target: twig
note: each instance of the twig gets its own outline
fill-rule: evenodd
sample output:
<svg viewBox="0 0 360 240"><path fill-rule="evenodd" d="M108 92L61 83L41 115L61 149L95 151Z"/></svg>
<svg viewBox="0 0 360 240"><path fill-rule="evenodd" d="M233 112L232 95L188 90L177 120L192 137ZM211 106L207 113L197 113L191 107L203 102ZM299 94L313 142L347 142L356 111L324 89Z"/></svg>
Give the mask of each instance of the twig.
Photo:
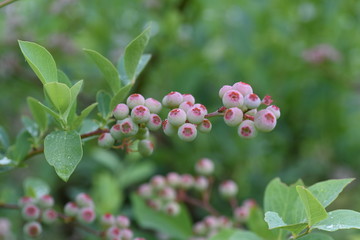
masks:
<svg viewBox="0 0 360 240"><path fill-rule="evenodd" d="M5 0L1 2L0 3L0 8L5 7L5 6L14 2L18 0Z"/></svg>
<svg viewBox="0 0 360 240"><path fill-rule="evenodd" d="M180 190L178 196L179 196L179 200L190 204L195 206L200 207L207 211L211 214L215 216L219 216L220 215L218 211L214 208L211 206L209 202L202 201L198 199L188 196L184 190Z"/></svg>
<svg viewBox="0 0 360 240"><path fill-rule="evenodd" d="M218 116L223 114L223 113L226 109L227 108L223 106L221 107L216 111L211 113L210 113L206 115L205 114L205 118L208 118Z"/></svg>

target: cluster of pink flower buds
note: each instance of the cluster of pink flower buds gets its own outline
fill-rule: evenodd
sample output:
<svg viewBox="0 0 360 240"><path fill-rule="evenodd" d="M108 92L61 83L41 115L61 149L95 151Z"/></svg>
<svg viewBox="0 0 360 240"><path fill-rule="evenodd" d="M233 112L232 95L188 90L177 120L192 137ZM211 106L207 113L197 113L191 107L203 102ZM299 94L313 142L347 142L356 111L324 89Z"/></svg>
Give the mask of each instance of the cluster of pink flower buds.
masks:
<svg viewBox="0 0 360 240"><path fill-rule="evenodd" d="M205 240L210 238L215 235L220 231L223 229L230 228L233 226L233 222L228 218L224 216L214 217L216 216L207 216L201 221L197 222L194 224L193 229L194 237L191 239L201 240Z"/></svg>
<svg viewBox="0 0 360 240"><path fill-rule="evenodd" d="M316 65L321 64L327 62L337 62L341 59L341 55L339 51L337 50L332 46L328 44L320 44L315 46L304 51L302 55L303 59L307 62Z"/></svg>
<svg viewBox="0 0 360 240"><path fill-rule="evenodd" d="M210 121L205 117L208 113L207 108L203 105L195 102L195 98L190 94L182 94L178 92L171 92L162 99L163 106L171 109L168 114L162 125L164 133L169 136L177 134L180 139L184 141L193 141L197 136L197 131L201 132L206 133L210 132L212 125Z"/></svg>
<svg viewBox="0 0 360 240"><path fill-rule="evenodd" d="M75 198L75 202L68 202L64 207L64 213L67 217L74 218L80 222L83 223L88 223L86 224L92 223L96 219L96 215L94 207L94 203L91 197L88 195L84 193L79 193Z"/></svg>
<svg viewBox="0 0 360 240"><path fill-rule="evenodd" d="M234 219L235 221L241 223L245 222L248 218L250 214L251 209L257 206L255 200L251 199L246 199L241 206L235 208L234 213L233 211Z"/></svg>
<svg viewBox="0 0 360 240"><path fill-rule="evenodd" d="M0 218L0 239L3 240L11 240L15 239L12 232L11 231L11 223L8 219L4 218Z"/></svg>
<svg viewBox="0 0 360 240"><path fill-rule="evenodd" d="M115 216L109 213L103 214L100 220L101 224L104 228L104 234L106 238L106 239L113 240L132 240L134 235L132 231L129 229L130 225L130 221L128 217L121 215Z"/></svg>
<svg viewBox="0 0 360 240"><path fill-rule="evenodd" d="M19 208L20 206L23 218L28 222L24 225L23 230L26 235L30 237L35 237L40 235L42 231L42 227L41 223L50 224L54 222L58 219L58 214L53 208L54 204L54 200L52 196L48 195L44 195L36 199L34 198L25 196L20 198L18 202Z"/></svg>
<svg viewBox="0 0 360 240"><path fill-rule="evenodd" d="M259 96L254 93L251 85L243 82L237 82L231 86L229 85L225 85L219 90L219 95L225 108L224 111L224 121L228 126L237 127L239 136L245 138L252 138L256 136L257 130L265 132L269 132L275 128L277 120L280 116L280 110L277 106L273 105L261 110L258 110L261 104L270 105L272 101L268 95L262 101Z"/></svg>

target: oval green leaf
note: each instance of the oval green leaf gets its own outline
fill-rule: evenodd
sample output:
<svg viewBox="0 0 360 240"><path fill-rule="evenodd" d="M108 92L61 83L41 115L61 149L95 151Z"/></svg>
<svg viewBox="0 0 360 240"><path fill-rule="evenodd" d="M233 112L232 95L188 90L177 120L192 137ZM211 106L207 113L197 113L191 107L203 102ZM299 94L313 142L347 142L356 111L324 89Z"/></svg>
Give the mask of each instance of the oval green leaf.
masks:
<svg viewBox="0 0 360 240"><path fill-rule="evenodd" d="M45 91L51 102L56 109L61 113L65 113L69 106L71 101L71 93L70 88L66 86L66 84L55 82L51 82L53 83L46 83L44 86Z"/></svg>

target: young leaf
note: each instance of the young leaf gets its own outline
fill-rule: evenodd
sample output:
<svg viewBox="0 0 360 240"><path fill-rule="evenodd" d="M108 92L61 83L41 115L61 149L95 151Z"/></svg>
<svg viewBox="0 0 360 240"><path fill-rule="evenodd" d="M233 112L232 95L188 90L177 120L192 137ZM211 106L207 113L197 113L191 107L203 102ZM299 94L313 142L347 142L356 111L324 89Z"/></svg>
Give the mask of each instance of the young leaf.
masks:
<svg viewBox="0 0 360 240"><path fill-rule="evenodd" d="M41 131L45 131L47 128L48 121L47 117L46 112L43 107L41 103L37 100L31 97L28 97L27 100L31 113L34 119L37 123L38 124Z"/></svg>
<svg viewBox="0 0 360 240"><path fill-rule="evenodd" d="M311 192L304 187L302 186L297 186L296 189L299 195L301 200L305 207L305 211L307 216L308 224L311 226L320 221L326 218L327 218L328 215L325 209L321 204L314 196Z"/></svg>
<svg viewBox="0 0 360 240"><path fill-rule="evenodd" d="M26 116L22 116L21 121L22 119L22 122L25 127L25 128L30 135L35 138L35 137L39 136L39 128L36 122L35 122L28 117Z"/></svg>
<svg viewBox="0 0 360 240"><path fill-rule="evenodd" d="M50 188L48 184L44 181L40 179L36 178L27 178L24 183L24 188L25 196L29 196L34 198L38 198L44 195L46 195L50 193Z"/></svg>
<svg viewBox="0 0 360 240"><path fill-rule="evenodd" d="M309 234L308 234L302 237L298 238L300 240L334 240L333 238L327 235L320 233L311 233Z"/></svg>
<svg viewBox="0 0 360 240"><path fill-rule="evenodd" d="M257 206L250 208L250 213L248 218L246 222L248 229L265 239L275 239L275 235L273 231L270 231L268 225L264 220L264 214L262 210Z"/></svg>
<svg viewBox="0 0 360 240"><path fill-rule="evenodd" d="M136 68L137 70L142 55L145 48L149 40L150 36L150 27L146 29L138 36L131 42L128 45L125 49L124 56L124 64L127 77L133 82L135 78Z"/></svg>
<svg viewBox="0 0 360 240"><path fill-rule="evenodd" d="M67 85L70 88L72 85L72 83L66 74L62 71L58 69L57 73L58 75L58 81L59 83L63 83Z"/></svg>
<svg viewBox="0 0 360 240"><path fill-rule="evenodd" d="M291 232L296 235L298 234L306 228L308 224L306 223L289 224L285 223L278 213L269 211L265 213L265 220L268 224L269 225L269 229L282 229L287 230Z"/></svg>
<svg viewBox="0 0 360 240"><path fill-rule="evenodd" d="M118 66L117 66L119 74L120 74L120 78L123 84L126 85L130 83L131 83L131 79L128 77L125 69L124 56L125 55L122 55L119 60ZM140 60L136 69L134 78L136 79L146 66L150 60L151 58L151 54L143 54L140 59Z"/></svg>
<svg viewBox="0 0 360 240"><path fill-rule="evenodd" d="M131 197L134 214L137 221L142 227L155 230L163 233L170 237L180 240L187 240L192 234L192 228L191 219L187 210L184 206L182 206L179 215L175 216L170 216L158 211L152 209L147 206L143 199L141 199L138 195L134 194Z"/></svg>
<svg viewBox="0 0 360 240"><path fill-rule="evenodd" d="M45 157L49 164L54 167L57 174L60 178L66 182L69 178L82 158L83 152L81 139L79 134L75 131L55 131L46 136L44 143L44 151Z"/></svg>
<svg viewBox="0 0 360 240"><path fill-rule="evenodd" d="M107 93L104 91L100 90L100 92L99 90L96 96L96 98L98 105L98 109L101 114L101 116L105 119L107 118L111 110L110 107L111 96Z"/></svg>
<svg viewBox="0 0 360 240"><path fill-rule="evenodd" d="M43 109L43 110L51 115L56 121L59 125L60 126L62 126L62 119L59 114L58 114L48 107L43 104L39 101L35 99L30 97L35 104L36 101L36 105L37 104L39 108Z"/></svg>
<svg viewBox="0 0 360 240"><path fill-rule="evenodd" d="M9 146L9 139L8 135L5 130L1 125L0 128L0 150L2 149L6 150Z"/></svg>
<svg viewBox="0 0 360 240"><path fill-rule="evenodd" d="M69 88L65 84L56 82L51 82L53 83L47 83L44 85L44 89L46 93L54 107L62 114L67 110L70 104L71 98L71 93Z"/></svg>
<svg viewBox="0 0 360 240"><path fill-rule="evenodd" d="M118 177L119 182L123 188L127 187L135 183L137 183L142 181L151 176L155 171L155 167L153 163L149 162L139 162L141 163L136 163L128 165L125 166L123 170L121 175L119 175L119 179Z"/></svg>
<svg viewBox="0 0 360 240"><path fill-rule="evenodd" d="M214 236L209 239L210 240L240 240L244 239L245 240L264 240L252 232L235 229L224 229L222 230Z"/></svg>
<svg viewBox="0 0 360 240"><path fill-rule="evenodd" d="M71 120L75 118L76 114L76 109L77 97L81 89L83 84L83 80L81 80L76 83L70 88L70 102L68 107L64 114L64 118L66 118L70 121L67 122L71 122Z"/></svg>
<svg viewBox="0 0 360 240"><path fill-rule="evenodd" d="M35 73L41 81L44 84L52 82L57 82L57 71L56 64L51 54L43 47L35 43L26 41L19 41L20 48L25 58Z"/></svg>
<svg viewBox="0 0 360 240"><path fill-rule="evenodd" d="M84 119L86 118L97 105L99 103L94 103L90 105L83 110L77 118L76 116L76 118L72 124L72 128L75 129L79 127Z"/></svg>
<svg viewBox="0 0 360 240"><path fill-rule="evenodd" d="M360 229L360 213L355 211L349 210L334 210L336 211L329 212L328 218L325 219L319 222L312 226L313 229L318 229L326 231L335 231L343 229Z"/></svg>
<svg viewBox="0 0 360 240"><path fill-rule="evenodd" d="M134 84L128 84L120 89L113 97L110 104L110 109L114 109L116 106L118 104L124 101L125 99L128 95L133 85Z"/></svg>
<svg viewBox="0 0 360 240"><path fill-rule="evenodd" d="M323 207L327 207L329 205L334 201L347 185L351 183L354 179L353 178L350 178L346 179L334 179L321 182L315 184L309 187L308 189L319 201L322 205Z"/></svg>
<svg viewBox="0 0 360 240"><path fill-rule="evenodd" d="M31 148L31 144L30 139L31 141L31 135L26 131L21 131L17 136L16 140L15 145L12 152L12 159L14 159L17 163L18 164L23 160L30 150Z"/></svg>
<svg viewBox="0 0 360 240"><path fill-rule="evenodd" d="M90 57L95 63L103 74L105 78L108 83L110 88L113 92L114 94L118 92L121 86L120 77L119 79L119 74L114 65L106 58L99 53L93 50L87 49L83 49Z"/></svg>

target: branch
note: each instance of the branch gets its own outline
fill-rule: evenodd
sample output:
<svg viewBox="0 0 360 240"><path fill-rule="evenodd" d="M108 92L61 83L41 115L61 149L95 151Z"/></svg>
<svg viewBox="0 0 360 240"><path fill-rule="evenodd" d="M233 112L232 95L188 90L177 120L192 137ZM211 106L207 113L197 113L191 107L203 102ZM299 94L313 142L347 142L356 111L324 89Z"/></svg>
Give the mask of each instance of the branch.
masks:
<svg viewBox="0 0 360 240"><path fill-rule="evenodd" d="M200 207L207 211L211 214L215 216L219 216L220 215L218 211L209 204L211 203L205 202L187 195L185 191L181 190L180 189L179 196L179 200L190 204L195 206Z"/></svg>
<svg viewBox="0 0 360 240"><path fill-rule="evenodd" d="M223 113L227 108L223 106L221 107L216 111L211 113L210 113L206 115L205 114L205 118L208 118L218 116L223 114Z"/></svg>
<svg viewBox="0 0 360 240"><path fill-rule="evenodd" d="M5 7L5 6L14 2L18 0L5 0L1 2L0 3L0 8Z"/></svg>

